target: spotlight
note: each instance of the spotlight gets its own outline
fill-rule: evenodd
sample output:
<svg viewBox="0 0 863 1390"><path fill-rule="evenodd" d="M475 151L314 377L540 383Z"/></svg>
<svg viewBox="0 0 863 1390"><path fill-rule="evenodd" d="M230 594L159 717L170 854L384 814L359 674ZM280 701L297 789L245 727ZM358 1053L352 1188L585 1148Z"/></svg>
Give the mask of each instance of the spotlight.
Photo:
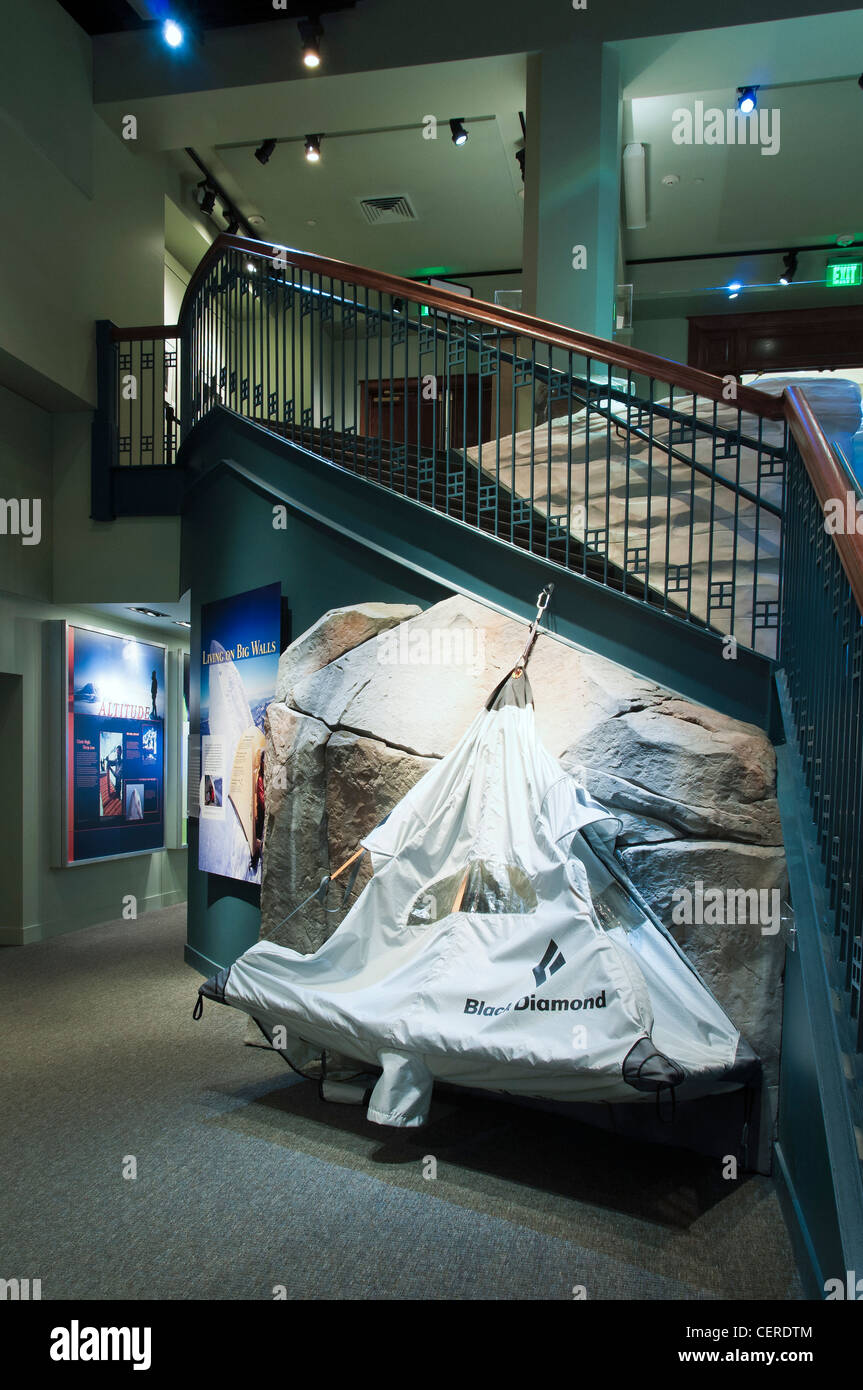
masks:
<svg viewBox="0 0 863 1390"><path fill-rule="evenodd" d="M321 157L321 152L320 147L322 136L318 135L307 135L305 142L305 156L308 162L314 163L319 161Z"/></svg>
<svg viewBox="0 0 863 1390"><path fill-rule="evenodd" d="M212 214L214 210L216 197L216 192L205 179L197 185L200 191L199 204L202 212L208 215Z"/></svg>
<svg viewBox="0 0 863 1390"><path fill-rule="evenodd" d="M728 299L737 299L742 286L741 282L732 282L727 286L728 292Z"/></svg>
<svg viewBox="0 0 863 1390"><path fill-rule="evenodd" d="M251 261L247 261L245 264L245 268L248 274L257 274L257 268L255 264Z"/></svg>
<svg viewBox="0 0 863 1390"><path fill-rule="evenodd" d="M468 139L468 132L463 123L463 118L450 119L451 136L453 143L459 147L465 145Z"/></svg>
<svg viewBox="0 0 863 1390"><path fill-rule="evenodd" d="M235 216L231 215L227 221L226 232L230 235L236 235L239 229L239 219Z"/></svg>
<svg viewBox="0 0 863 1390"><path fill-rule="evenodd" d="M261 144L254 152L254 156L261 165L266 165L274 152L277 143L276 139L266 139Z"/></svg>
<svg viewBox="0 0 863 1390"><path fill-rule="evenodd" d="M181 47L185 40L185 32L181 24L173 19L169 18L164 21L161 31L163 40L170 48L175 49Z"/></svg>
<svg viewBox="0 0 863 1390"><path fill-rule="evenodd" d="M756 109L757 103L757 88L750 86L738 88L737 108L740 113L746 115L751 113Z"/></svg>
<svg viewBox="0 0 863 1390"><path fill-rule="evenodd" d="M305 67L309 69L316 69L321 65L320 42L323 36L323 29L317 20L308 19L299 21L298 27L302 44L302 60Z"/></svg>
<svg viewBox="0 0 863 1390"><path fill-rule="evenodd" d="M791 284L797 271L798 263L798 253L792 250L783 257L783 270L779 278L779 283L786 286Z"/></svg>

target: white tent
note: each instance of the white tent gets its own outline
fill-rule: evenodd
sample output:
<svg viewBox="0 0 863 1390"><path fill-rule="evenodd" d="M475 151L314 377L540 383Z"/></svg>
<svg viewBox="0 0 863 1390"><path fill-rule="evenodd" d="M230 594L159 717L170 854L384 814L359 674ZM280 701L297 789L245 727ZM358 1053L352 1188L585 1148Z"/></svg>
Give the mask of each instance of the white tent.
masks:
<svg viewBox="0 0 863 1390"><path fill-rule="evenodd" d="M384 1125L415 1126L426 1120L434 1080L505 1093L567 1101L644 1101L669 1090L682 1100L741 1085L758 1066L754 1055L681 951L627 883L611 852L618 825L538 742L528 679L520 667L501 685L450 754L426 774L362 844L371 852L374 875L331 939L308 957L265 939L200 988L200 994L237 1007L254 1017L290 1059L335 1051L381 1071L368 1105L368 1119Z"/></svg>

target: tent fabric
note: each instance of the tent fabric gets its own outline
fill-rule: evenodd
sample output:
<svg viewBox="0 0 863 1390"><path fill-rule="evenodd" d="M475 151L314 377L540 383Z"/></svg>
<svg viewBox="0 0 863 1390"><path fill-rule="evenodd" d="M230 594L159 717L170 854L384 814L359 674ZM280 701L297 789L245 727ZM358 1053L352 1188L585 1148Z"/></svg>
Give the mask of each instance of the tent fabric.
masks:
<svg viewBox="0 0 863 1390"><path fill-rule="evenodd" d="M528 680L518 671L495 692L452 751L423 777L363 843L371 855L374 875L334 935L309 957L264 939L199 991L252 1015L269 1034L278 1027L285 1056L332 1050L381 1071L368 1105L368 1119L383 1125L414 1126L425 1122L435 1080L492 1091L564 1101L643 1102L670 1088L681 1100L740 1085L750 1075L754 1055L666 930L650 915L613 864L612 848L619 825L538 741Z"/></svg>

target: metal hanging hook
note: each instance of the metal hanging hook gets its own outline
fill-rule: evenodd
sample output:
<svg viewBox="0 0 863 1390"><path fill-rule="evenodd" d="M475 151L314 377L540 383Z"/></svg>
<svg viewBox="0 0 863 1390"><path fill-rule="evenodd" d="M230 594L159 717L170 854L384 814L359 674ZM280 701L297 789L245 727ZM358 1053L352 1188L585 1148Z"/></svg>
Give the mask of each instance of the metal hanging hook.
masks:
<svg viewBox="0 0 863 1390"><path fill-rule="evenodd" d="M555 584L551 582L543 588L538 596L536 616L530 627L526 644L521 656L513 671L513 676L520 676L523 672L537 638L540 623L543 615L548 607Z"/></svg>

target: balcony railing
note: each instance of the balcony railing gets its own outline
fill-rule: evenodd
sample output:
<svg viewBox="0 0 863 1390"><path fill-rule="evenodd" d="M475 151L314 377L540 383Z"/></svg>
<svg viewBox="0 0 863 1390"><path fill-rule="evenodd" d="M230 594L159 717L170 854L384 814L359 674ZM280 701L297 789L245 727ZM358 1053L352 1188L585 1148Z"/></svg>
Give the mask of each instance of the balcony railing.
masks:
<svg viewBox="0 0 863 1390"><path fill-rule="evenodd" d="M857 1049L863 1051L863 1011L861 1007L861 971L863 967L863 537L856 529L858 517L863 521L863 504L852 474L838 462L803 395L792 389L787 394L791 433L789 451L780 665L800 752L828 894L830 921L824 924L834 937L837 963L850 1017L855 1024Z"/></svg>
<svg viewBox="0 0 863 1390"><path fill-rule="evenodd" d="M223 238L204 259L189 288L180 318L186 361L181 413L190 428L217 403L386 487L643 603L771 656L776 652L786 429L780 401L750 389L525 315L382 274L258 243Z"/></svg>

